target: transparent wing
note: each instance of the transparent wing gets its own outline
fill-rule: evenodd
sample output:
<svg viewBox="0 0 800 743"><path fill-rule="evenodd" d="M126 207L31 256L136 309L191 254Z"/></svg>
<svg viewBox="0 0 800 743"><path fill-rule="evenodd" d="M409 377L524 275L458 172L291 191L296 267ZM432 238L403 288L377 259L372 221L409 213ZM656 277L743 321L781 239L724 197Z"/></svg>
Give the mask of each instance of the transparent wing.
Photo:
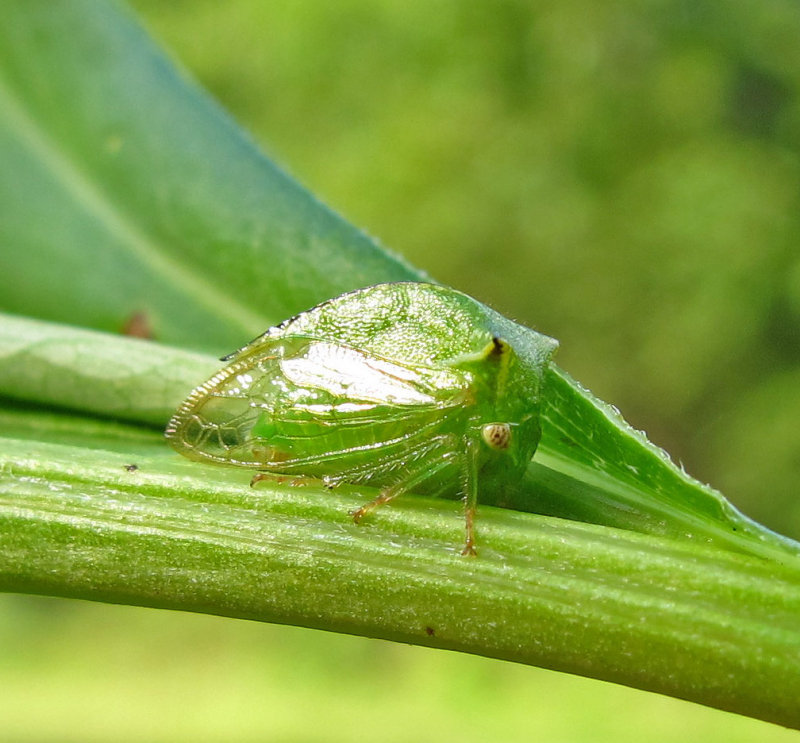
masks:
<svg viewBox="0 0 800 743"><path fill-rule="evenodd" d="M361 471L368 478L377 466L388 466L437 430L458 410L464 408L469 397L467 376L460 371L399 364L344 345L313 338L293 336L268 340L241 355L189 395L167 427L166 434L172 445L182 453L196 459L297 474L332 474Z"/></svg>

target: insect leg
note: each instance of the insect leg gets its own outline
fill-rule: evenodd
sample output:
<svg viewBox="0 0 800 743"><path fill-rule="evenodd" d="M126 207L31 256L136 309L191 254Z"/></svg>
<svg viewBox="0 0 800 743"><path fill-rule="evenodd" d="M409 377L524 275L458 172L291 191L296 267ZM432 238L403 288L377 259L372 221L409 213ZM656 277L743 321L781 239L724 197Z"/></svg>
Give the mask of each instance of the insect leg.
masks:
<svg viewBox="0 0 800 743"><path fill-rule="evenodd" d="M437 437L428 443L425 453L418 458L416 466L408 470L404 477L390 486L384 488L374 500L350 513L357 524L365 514L403 494L411 491L422 482L437 475L443 470L453 465L453 457L457 450L458 441L456 436L450 434ZM436 451L444 451L440 457L429 456Z"/></svg>
<svg viewBox="0 0 800 743"><path fill-rule="evenodd" d="M298 475L292 475L266 471L255 473L251 479L250 486L253 487L259 482L264 481L270 481L279 484L286 483L291 486L304 486L319 482L320 478L316 478L308 476Z"/></svg>
<svg viewBox="0 0 800 743"><path fill-rule="evenodd" d="M463 497L465 513L465 544L461 554L475 557L477 553L474 543L474 521L477 508L478 484L478 442L469 438L467 444L463 467Z"/></svg>

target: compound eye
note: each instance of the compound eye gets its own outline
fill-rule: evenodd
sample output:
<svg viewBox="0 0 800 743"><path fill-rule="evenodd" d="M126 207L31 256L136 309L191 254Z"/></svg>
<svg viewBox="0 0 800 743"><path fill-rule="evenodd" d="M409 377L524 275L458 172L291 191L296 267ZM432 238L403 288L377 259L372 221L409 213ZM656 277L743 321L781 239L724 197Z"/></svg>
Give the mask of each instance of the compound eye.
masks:
<svg viewBox="0 0 800 743"><path fill-rule="evenodd" d="M511 428L509 424L505 423L491 423L483 426L481 430L482 436L486 444L491 448L497 450L504 450L509 447L511 439Z"/></svg>

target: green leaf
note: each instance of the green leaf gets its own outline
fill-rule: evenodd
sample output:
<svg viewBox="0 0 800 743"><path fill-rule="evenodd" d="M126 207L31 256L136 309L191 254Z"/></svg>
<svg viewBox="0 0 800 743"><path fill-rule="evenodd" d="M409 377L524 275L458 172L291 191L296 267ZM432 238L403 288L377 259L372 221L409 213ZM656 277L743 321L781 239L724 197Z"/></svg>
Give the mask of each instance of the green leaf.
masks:
<svg viewBox="0 0 800 743"><path fill-rule="evenodd" d="M216 359L134 338L107 335L99 332L6 315L0 317L0 394L14 399L84 411L116 419L163 426L195 380L201 380L211 375L220 365Z"/></svg>
<svg viewBox="0 0 800 743"><path fill-rule="evenodd" d="M143 313L156 338L221 354L283 319L349 289L383 280L419 279L421 275L338 217L259 153L219 106L169 64L145 33L113 4L66 0L44 3L15 0L4 3L0 39L0 149L4 177L0 178L0 243L14 252L0 275L0 310L118 332L135 313Z"/></svg>
<svg viewBox="0 0 800 743"><path fill-rule="evenodd" d="M538 512L655 534L708 542L717 546L767 557L782 562L795 563L800 555L800 543L775 533L743 515L716 490L699 482L673 463L668 454L648 441L644 434L631 428L616 409L599 400L555 366L550 372L543 415L543 439L526 484L532 495L530 501ZM516 506L525 510L524 504L517 502Z"/></svg>
<svg viewBox="0 0 800 743"><path fill-rule="evenodd" d="M484 493L484 501L598 523L602 527L483 506L478 524L481 556L470 562L455 555L462 531L456 503L408 498L356 528L346 511L370 498L367 487L328 492L285 487L249 489L247 473L189 463L167 449L158 430L185 393L219 366L214 358L182 349L229 352L269 325L336 293L378 282L423 277L337 217L264 158L211 100L174 70L132 19L112 5L78 0L36 3L14 0L5 4L0 39L0 241L13 255L0 272L0 308L26 317L0 316L0 552L1 588L177 608L300 624L457 649L562 669L663 692L789 725L798 725L800 570L797 545L744 518L717 493L699 484L559 369L552 369L545 394L543 441L525 480L514 493ZM52 320L108 331L119 330L133 318L164 345L46 322Z"/></svg>

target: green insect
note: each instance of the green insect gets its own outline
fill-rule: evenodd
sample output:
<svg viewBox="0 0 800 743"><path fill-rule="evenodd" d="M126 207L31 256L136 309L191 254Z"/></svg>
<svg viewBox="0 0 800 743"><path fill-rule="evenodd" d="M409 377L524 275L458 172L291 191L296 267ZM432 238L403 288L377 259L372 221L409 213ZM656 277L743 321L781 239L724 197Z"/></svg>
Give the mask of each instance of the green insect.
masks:
<svg viewBox="0 0 800 743"><path fill-rule="evenodd" d="M356 522L372 509L410 491L462 498L465 504L466 538L463 554L475 554L473 525L480 487L494 487L514 482L523 475L540 439L539 405L544 373L558 342L513 323L465 294L442 286L420 283L388 283L354 291L323 303L271 329L224 360L230 363L189 395L175 413L165 432L175 449L189 458L261 470L252 480L320 478L330 488L340 483L367 483L381 488L379 496L351 514Z"/></svg>

